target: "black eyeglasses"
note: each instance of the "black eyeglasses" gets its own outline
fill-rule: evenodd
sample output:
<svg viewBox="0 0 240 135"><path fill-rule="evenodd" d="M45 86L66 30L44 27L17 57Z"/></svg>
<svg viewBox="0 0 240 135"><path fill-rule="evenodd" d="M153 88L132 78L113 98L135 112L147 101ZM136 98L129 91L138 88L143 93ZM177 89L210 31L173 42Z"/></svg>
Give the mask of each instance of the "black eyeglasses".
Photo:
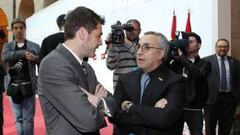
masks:
<svg viewBox="0 0 240 135"><path fill-rule="evenodd" d="M150 49L156 49L165 50L162 48L154 47L150 46L147 44L142 45L138 44L138 49L142 48L140 49L145 53Z"/></svg>

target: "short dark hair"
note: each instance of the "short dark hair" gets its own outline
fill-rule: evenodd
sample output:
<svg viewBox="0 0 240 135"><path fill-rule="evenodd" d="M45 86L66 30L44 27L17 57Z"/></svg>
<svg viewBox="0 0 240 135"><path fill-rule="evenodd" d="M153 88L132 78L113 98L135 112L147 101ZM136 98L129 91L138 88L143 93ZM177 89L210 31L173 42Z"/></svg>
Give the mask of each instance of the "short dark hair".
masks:
<svg viewBox="0 0 240 135"><path fill-rule="evenodd" d="M201 44L202 43L201 39L199 35L193 32L188 32L190 33L186 33L186 35L189 39L189 37L193 37L198 41L196 42Z"/></svg>
<svg viewBox="0 0 240 135"><path fill-rule="evenodd" d="M141 28L141 26L140 22L136 19L130 19L126 22L129 23L134 22L138 24L139 28Z"/></svg>
<svg viewBox="0 0 240 135"><path fill-rule="evenodd" d="M56 20L57 26L58 24L59 30L63 25L64 27L65 22L65 18L66 14L62 14L58 16Z"/></svg>
<svg viewBox="0 0 240 135"><path fill-rule="evenodd" d="M216 44L220 41L225 41L228 45L229 47L229 41L228 40L224 38L221 38L217 40L215 44L216 47L218 45Z"/></svg>
<svg viewBox="0 0 240 135"><path fill-rule="evenodd" d="M87 8L83 6L81 6L76 8L67 15L65 24L64 29L65 36L65 40L69 39L73 39L75 36L76 31L81 27L84 27L89 33L93 30L96 29L97 24L102 23L100 24L104 24L105 22L104 18L101 17L92 10Z"/></svg>
<svg viewBox="0 0 240 135"><path fill-rule="evenodd" d="M24 20L20 18L17 18L13 19L13 20L11 24L11 28L13 29L13 25L17 23L19 23L23 24L23 25L26 29L26 25L25 20Z"/></svg>

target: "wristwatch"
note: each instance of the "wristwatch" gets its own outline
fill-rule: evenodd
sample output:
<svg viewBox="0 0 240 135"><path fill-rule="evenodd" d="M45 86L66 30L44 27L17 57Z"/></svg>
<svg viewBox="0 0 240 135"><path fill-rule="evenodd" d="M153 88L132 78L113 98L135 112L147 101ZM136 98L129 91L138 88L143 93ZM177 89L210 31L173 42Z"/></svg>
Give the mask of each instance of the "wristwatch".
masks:
<svg viewBox="0 0 240 135"><path fill-rule="evenodd" d="M133 104L134 103L129 103L127 104L127 108L126 112L128 113L128 112L130 108Z"/></svg>

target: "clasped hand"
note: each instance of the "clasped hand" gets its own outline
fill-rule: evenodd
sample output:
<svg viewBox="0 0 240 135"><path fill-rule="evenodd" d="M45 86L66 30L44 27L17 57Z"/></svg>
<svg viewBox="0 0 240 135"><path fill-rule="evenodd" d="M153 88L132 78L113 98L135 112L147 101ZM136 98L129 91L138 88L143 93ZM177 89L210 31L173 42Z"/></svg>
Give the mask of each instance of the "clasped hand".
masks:
<svg viewBox="0 0 240 135"><path fill-rule="evenodd" d="M166 106L168 102L167 99L163 98L159 100L155 103L154 107L164 109ZM128 111L128 110L131 106L132 105L134 104L130 101L126 100L121 103L121 107L122 111Z"/></svg>
<svg viewBox="0 0 240 135"><path fill-rule="evenodd" d="M102 97L106 97L108 93L108 91L100 84L99 83L96 87L95 92L94 94L90 93L86 90L82 88L81 88L87 95L88 100L94 107L98 107L97 106Z"/></svg>
<svg viewBox="0 0 240 135"><path fill-rule="evenodd" d="M30 52L25 52L25 56L27 60L32 61L36 61L37 60L37 56Z"/></svg>

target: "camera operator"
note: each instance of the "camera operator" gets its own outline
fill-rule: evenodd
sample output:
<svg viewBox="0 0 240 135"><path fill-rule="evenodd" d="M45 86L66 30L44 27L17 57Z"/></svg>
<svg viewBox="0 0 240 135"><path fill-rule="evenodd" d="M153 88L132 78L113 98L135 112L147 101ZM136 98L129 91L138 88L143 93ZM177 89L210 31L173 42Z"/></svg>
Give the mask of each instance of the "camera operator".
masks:
<svg viewBox="0 0 240 135"><path fill-rule="evenodd" d="M210 64L202 59L200 57L198 53L201 46L201 40L200 36L195 33L191 32L193 33L186 33L186 36L188 40L188 44L185 45L186 51L185 49L185 54L180 50L182 49L178 49L178 56L174 56L176 57L169 63L167 63L172 70L179 74L182 74L186 79L186 83L185 85L186 89L185 98L185 102L183 110L184 112L184 116L182 122L182 130L184 126L184 122L186 122L189 128L190 132L191 135L202 135L203 123L203 116L202 109L205 104L207 97L208 92L207 89L206 77L210 70Z"/></svg>
<svg viewBox="0 0 240 135"><path fill-rule="evenodd" d="M7 93L11 98L11 104L15 114L16 120L16 127L19 135L34 135L34 123L35 105L36 79L36 64L38 59L38 55L40 51L39 45L30 41L25 38L26 28L26 24L24 20L18 18L13 20L11 26L15 40L11 42L4 44L2 54L2 59L9 67L8 71L10 75L10 82L8 86Z"/></svg>
<svg viewBox="0 0 240 135"><path fill-rule="evenodd" d="M134 70L137 66L136 61L136 56L137 46L139 39L139 35L141 31L141 26L139 21L135 19L129 19L126 24L132 26L132 29L130 30L125 30L126 36L124 39L124 42L120 44L116 44L112 43L112 39L111 38L113 33L109 34L108 39L107 37L106 43L108 43L108 47L106 63L108 69L113 70L114 70L113 75L113 80L114 90L116 85L116 84L120 75L127 73Z"/></svg>

